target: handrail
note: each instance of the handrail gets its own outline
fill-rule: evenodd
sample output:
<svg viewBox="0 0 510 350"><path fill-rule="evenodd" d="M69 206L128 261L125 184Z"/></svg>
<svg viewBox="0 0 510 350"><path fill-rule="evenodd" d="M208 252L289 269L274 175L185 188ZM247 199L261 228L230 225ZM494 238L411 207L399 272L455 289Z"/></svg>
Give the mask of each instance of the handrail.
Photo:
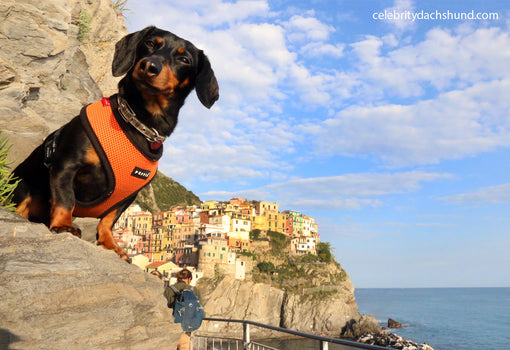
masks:
<svg viewBox="0 0 510 350"><path fill-rule="evenodd" d="M241 323L243 324L243 330L247 327L244 325L250 325L293 335L311 339L320 341L324 343L331 343L349 346L362 349L377 350L388 350L388 348L386 347L375 345L360 343L359 342L342 339L327 337L306 333L279 327L264 324L247 320L228 319L216 318L210 318L206 317L202 320L207 321Z"/></svg>

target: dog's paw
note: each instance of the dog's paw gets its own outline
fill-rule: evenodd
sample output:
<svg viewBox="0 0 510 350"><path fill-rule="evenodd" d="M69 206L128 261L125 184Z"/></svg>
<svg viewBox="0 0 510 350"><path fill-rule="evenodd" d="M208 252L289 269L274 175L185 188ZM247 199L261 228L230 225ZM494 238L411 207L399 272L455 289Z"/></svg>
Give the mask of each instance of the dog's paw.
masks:
<svg viewBox="0 0 510 350"><path fill-rule="evenodd" d="M58 234L61 233L66 232L70 233L74 236L81 238L81 230L78 228L77 228L70 226L56 226L51 228L51 232Z"/></svg>

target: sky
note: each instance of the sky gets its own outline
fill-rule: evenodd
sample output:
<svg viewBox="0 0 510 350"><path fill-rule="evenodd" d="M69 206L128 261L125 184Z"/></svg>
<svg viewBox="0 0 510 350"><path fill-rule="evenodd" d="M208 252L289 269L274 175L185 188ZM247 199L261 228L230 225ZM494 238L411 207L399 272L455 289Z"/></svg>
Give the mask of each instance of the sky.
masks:
<svg viewBox="0 0 510 350"><path fill-rule="evenodd" d="M407 0L361 1L323 0L273 1L257 0L241 1L199 0L180 1L130 0L124 15L130 33L152 24L191 41L207 54L220 86L220 100L208 111L192 93L181 110L178 127L164 145L166 151L160 163L160 170L205 200L228 200L235 197L278 202L281 210L294 210L316 218L321 241L330 242L335 256L357 288L445 287L510 287L510 3L506 1L418 1Z"/></svg>

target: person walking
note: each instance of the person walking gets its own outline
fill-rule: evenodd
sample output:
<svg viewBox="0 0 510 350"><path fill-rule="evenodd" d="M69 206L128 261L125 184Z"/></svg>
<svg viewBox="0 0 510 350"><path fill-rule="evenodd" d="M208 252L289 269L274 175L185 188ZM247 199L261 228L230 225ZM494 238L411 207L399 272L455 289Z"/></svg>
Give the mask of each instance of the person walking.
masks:
<svg viewBox="0 0 510 350"><path fill-rule="evenodd" d="M190 285L193 277L191 272L187 269L183 269L177 273L177 282L172 286L180 292L184 290L193 290L192 286ZM184 332L181 336L177 345L177 350L192 350L191 337L191 332ZM175 293L170 286L167 286L164 291L164 295L167 300L167 306L170 308L174 308L176 299ZM197 294L197 296L200 301L200 298Z"/></svg>

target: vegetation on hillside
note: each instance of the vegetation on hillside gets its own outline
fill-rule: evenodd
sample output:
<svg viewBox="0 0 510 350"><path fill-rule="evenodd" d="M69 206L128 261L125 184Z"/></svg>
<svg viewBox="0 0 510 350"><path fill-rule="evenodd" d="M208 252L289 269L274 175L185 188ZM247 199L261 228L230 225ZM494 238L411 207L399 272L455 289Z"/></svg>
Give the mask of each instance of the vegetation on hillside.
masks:
<svg viewBox="0 0 510 350"><path fill-rule="evenodd" d="M7 138L0 138L0 205L7 209L11 211L15 211L15 206L11 203L12 201L13 192L17 185L19 181L16 181L10 172L10 164L7 160L8 153L10 149L11 145L7 145Z"/></svg>
<svg viewBox="0 0 510 350"><path fill-rule="evenodd" d="M140 191L135 201L143 210L147 210L153 213L159 211L170 210L172 207L182 205L200 205L201 203L200 198L175 181L158 171L150 185Z"/></svg>
<svg viewBox="0 0 510 350"><path fill-rule="evenodd" d="M252 254L253 259L255 260L254 265L253 277L256 282L267 283L277 288L290 292L312 294L315 296L330 296L335 294L342 290L341 284L348 279L348 275L342 268L340 264L335 261L333 257L331 244L327 242L322 242L316 245L317 255L310 254L304 255L289 255L289 248L290 240L288 236L277 232L267 231L267 237L269 244L268 249L262 252L258 250L257 254ZM261 234L260 230L252 230L250 233L250 238L255 241L260 240L264 240L267 238L260 238Z"/></svg>
<svg viewBox="0 0 510 350"><path fill-rule="evenodd" d="M270 239L270 244L273 254L281 254L287 251L290 242L289 237L284 234L277 232L268 230L267 235Z"/></svg>
<svg viewBox="0 0 510 350"><path fill-rule="evenodd" d="M78 40L82 43L87 43L91 31L91 27L92 19L88 13L84 10L80 10L78 17L77 23L78 29Z"/></svg>

